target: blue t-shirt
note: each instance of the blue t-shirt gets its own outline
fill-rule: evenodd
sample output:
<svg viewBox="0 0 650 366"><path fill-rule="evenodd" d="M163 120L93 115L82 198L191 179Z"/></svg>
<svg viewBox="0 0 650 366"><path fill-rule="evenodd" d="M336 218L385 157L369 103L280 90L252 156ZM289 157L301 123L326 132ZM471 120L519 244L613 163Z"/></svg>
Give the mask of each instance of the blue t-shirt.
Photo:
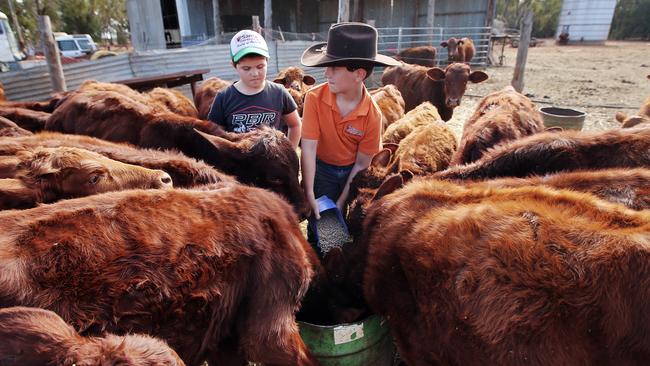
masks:
<svg viewBox="0 0 650 366"><path fill-rule="evenodd" d="M267 80L264 89L255 95L246 95L237 90L234 84L220 91L215 98L207 119L224 127L227 131L241 133L253 130L264 124L282 131L286 130L281 117L298 109L295 102L284 86Z"/></svg>

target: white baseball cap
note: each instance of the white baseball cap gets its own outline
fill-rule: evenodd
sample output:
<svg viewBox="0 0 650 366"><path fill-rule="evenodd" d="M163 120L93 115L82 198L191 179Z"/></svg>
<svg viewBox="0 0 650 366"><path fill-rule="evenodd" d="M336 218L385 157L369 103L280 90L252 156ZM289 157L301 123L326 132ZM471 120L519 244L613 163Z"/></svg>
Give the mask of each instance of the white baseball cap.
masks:
<svg viewBox="0 0 650 366"><path fill-rule="evenodd" d="M268 47L263 37L257 32L250 30L242 30L233 37L230 43L230 50L232 61L236 63L244 56L250 54L257 54L269 58Z"/></svg>

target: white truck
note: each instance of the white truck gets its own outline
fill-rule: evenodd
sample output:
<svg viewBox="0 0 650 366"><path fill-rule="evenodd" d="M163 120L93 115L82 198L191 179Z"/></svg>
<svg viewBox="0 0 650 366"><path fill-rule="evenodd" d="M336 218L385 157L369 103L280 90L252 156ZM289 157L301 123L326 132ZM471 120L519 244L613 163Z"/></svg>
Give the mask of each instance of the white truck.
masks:
<svg viewBox="0 0 650 366"><path fill-rule="evenodd" d="M25 58L25 55L20 51L18 43L9 23L8 17L4 13L0 12L0 71L8 71L10 68L10 64L15 63Z"/></svg>

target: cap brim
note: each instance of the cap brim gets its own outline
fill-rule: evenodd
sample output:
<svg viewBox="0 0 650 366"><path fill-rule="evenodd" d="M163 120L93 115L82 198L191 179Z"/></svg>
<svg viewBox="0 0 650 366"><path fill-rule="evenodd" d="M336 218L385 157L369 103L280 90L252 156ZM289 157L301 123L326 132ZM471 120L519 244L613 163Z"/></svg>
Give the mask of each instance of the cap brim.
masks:
<svg viewBox="0 0 650 366"><path fill-rule="evenodd" d="M304 51L301 57L301 64L307 67L322 67L334 65L347 61L364 61L380 66L397 66L401 64L400 62L388 56L378 54L373 58L340 58L327 55L325 47L328 43L319 43L310 47Z"/></svg>
<svg viewBox="0 0 650 366"><path fill-rule="evenodd" d="M254 54L266 57L266 58L270 58L268 51L266 51L262 49L254 47L248 47L241 50L231 57L233 62L237 62L243 57L250 54Z"/></svg>

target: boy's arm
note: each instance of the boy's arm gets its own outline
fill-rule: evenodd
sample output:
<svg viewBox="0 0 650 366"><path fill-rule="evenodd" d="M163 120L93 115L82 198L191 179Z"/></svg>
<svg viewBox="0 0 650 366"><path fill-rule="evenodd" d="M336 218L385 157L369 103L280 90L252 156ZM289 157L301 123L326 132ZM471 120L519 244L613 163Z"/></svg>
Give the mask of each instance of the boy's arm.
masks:
<svg viewBox="0 0 650 366"><path fill-rule="evenodd" d="M318 140L304 139L303 137L301 144L301 155L302 177L306 198L310 205L313 214L316 219L320 219L318 204L317 204L314 193L314 181L316 166L316 156Z"/></svg>
<svg viewBox="0 0 650 366"><path fill-rule="evenodd" d="M319 119L317 107L318 102L311 93L307 93L304 104L302 124L301 163L303 186L306 198L310 205L313 215L316 219L320 219L319 211L314 192L314 185L318 142L320 138Z"/></svg>
<svg viewBox="0 0 650 366"><path fill-rule="evenodd" d="M349 193L350 184L352 180L356 175L360 171L369 167L372 159L373 155L369 155L358 151L356 157L355 163L352 168L342 192L336 203L337 207L342 212L348 197Z"/></svg>
<svg viewBox="0 0 650 366"><path fill-rule="evenodd" d="M298 114L297 110L296 110L283 116L283 118L288 128L287 135L288 139L290 140L292 145L295 150L300 143L301 134L302 128L302 123Z"/></svg>

